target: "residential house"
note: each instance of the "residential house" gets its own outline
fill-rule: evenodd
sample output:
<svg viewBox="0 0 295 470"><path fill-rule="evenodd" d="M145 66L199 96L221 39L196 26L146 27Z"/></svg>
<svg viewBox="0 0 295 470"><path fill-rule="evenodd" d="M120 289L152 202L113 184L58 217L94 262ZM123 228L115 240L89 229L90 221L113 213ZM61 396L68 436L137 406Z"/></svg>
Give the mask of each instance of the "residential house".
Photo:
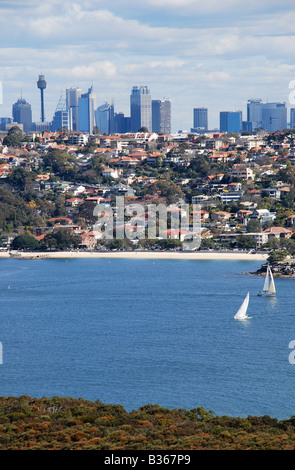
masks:
<svg viewBox="0 0 295 470"><path fill-rule="evenodd" d="M190 212L190 216L193 217L200 217L201 221L201 222L205 222L205 221L209 220L209 216L210 216L209 212L202 209L199 211L194 210Z"/></svg>
<svg viewBox="0 0 295 470"><path fill-rule="evenodd" d="M167 232L167 238L170 239L177 239L181 241L183 241L187 238L186 237L190 235L191 237L191 232L189 231L184 230L180 229L168 229Z"/></svg>
<svg viewBox="0 0 295 470"><path fill-rule="evenodd" d="M82 203L84 202L84 200L80 198L76 197L72 198L70 198L66 200L66 204L67 206L76 207Z"/></svg>
<svg viewBox="0 0 295 470"><path fill-rule="evenodd" d="M292 227L294 227L295 225L295 214L292 215L288 217L287 218L287 226Z"/></svg>
<svg viewBox="0 0 295 470"><path fill-rule="evenodd" d="M211 212L211 217L212 221L219 222L224 222L229 220L232 216L232 214L228 212L222 211Z"/></svg>
<svg viewBox="0 0 295 470"><path fill-rule="evenodd" d="M267 209L255 209L250 217L255 219L255 218L260 220L261 225L263 225L268 222L272 222L276 217L276 213L272 212L271 212Z"/></svg>
<svg viewBox="0 0 295 470"><path fill-rule="evenodd" d="M290 238L293 234L294 233L293 230L284 228L285 227L279 227L273 226L264 230L263 233L267 235L268 236L268 240L271 238L279 238L277 239L284 238Z"/></svg>
<svg viewBox="0 0 295 470"><path fill-rule="evenodd" d="M240 210L239 209L235 215L236 218L245 225L247 224L248 219L252 213L252 211L251 210L241 209Z"/></svg>
<svg viewBox="0 0 295 470"><path fill-rule="evenodd" d="M237 202L243 196L244 192L241 190L239 191L225 191L219 195L220 198L223 203L232 202Z"/></svg>
<svg viewBox="0 0 295 470"><path fill-rule="evenodd" d="M76 195L84 193L86 189L85 186L81 185L73 185L75 186L71 186L68 188L69 192L73 193L76 197Z"/></svg>
<svg viewBox="0 0 295 470"><path fill-rule="evenodd" d="M119 167L126 168L137 166L140 164L140 159L136 157L120 157L118 158L113 158L109 160L109 164L112 165Z"/></svg>
<svg viewBox="0 0 295 470"><path fill-rule="evenodd" d="M90 249L94 249L97 244L97 241L102 238L102 234L98 231L91 231L89 232L85 232L81 234L80 233L81 241L81 242L79 246L82 248Z"/></svg>
<svg viewBox="0 0 295 470"><path fill-rule="evenodd" d="M201 194L201 195L192 196L192 204L202 204L202 202L207 201L209 198L209 196Z"/></svg>
<svg viewBox="0 0 295 470"><path fill-rule="evenodd" d="M276 188L263 188L261 191L261 195L265 197L265 196L274 199L280 199L281 193L280 189Z"/></svg>
<svg viewBox="0 0 295 470"><path fill-rule="evenodd" d="M254 174L253 170L246 165L244 164L234 164L231 170L230 171L231 176L247 180L254 180L255 175Z"/></svg>
<svg viewBox="0 0 295 470"><path fill-rule="evenodd" d="M122 170L117 168L114 169L106 167L102 172L102 176L117 179L121 176L122 172Z"/></svg>

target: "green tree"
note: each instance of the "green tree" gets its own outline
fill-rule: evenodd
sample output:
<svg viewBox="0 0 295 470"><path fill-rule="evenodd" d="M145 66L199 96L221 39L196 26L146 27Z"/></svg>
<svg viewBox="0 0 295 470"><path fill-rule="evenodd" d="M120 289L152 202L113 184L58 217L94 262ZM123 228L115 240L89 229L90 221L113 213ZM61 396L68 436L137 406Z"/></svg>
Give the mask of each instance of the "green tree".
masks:
<svg viewBox="0 0 295 470"><path fill-rule="evenodd" d="M52 169L55 174L69 178L70 176L73 180L77 173L77 169L74 166L74 162L72 158L67 152L63 152L57 149L53 149L48 152L43 158L43 166L48 169Z"/></svg>
<svg viewBox="0 0 295 470"><path fill-rule="evenodd" d="M202 155L198 155L197 157L191 160L189 169L191 170L203 177L204 177L211 173L212 172L211 165L206 158Z"/></svg>
<svg viewBox="0 0 295 470"><path fill-rule="evenodd" d="M17 126L13 126L8 132L7 136L3 139L3 144L8 146L19 147L21 143L22 142L23 142L25 136L24 135L21 129Z"/></svg>
<svg viewBox="0 0 295 470"><path fill-rule="evenodd" d="M212 249L216 248L216 246L214 240L211 238L205 238L201 240L201 249Z"/></svg>
<svg viewBox="0 0 295 470"><path fill-rule="evenodd" d="M252 219L248 222L247 227L247 232L253 232L255 233L260 232L261 229L259 220L257 219Z"/></svg>
<svg viewBox="0 0 295 470"><path fill-rule="evenodd" d="M178 202L179 200L184 198L184 194L177 184L172 181L162 180L163 181L160 180L152 184L148 187L147 191L149 194L153 194L157 192L159 192L161 197L165 198L168 204L170 204Z"/></svg>
<svg viewBox="0 0 295 470"><path fill-rule="evenodd" d="M28 233L24 233L24 234L19 235L14 238L11 244L11 248L14 249L25 249L36 250L40 248L40 245L38 241L33 236Z"/></svg>
<svg viewBox="0 0 295 470"><path fill-rule="evenodd" d="M76 235L71 229L67 228L61 228L55 230L51 233L46 235L43 240L42 244L42 248L46 249L50 249L54 248L60 250L68 248L73 248L73 249L77 248L81 242L81 237Z"/></svg>
<svg viewBox="0 0 295 470"><path fill-rule="evenodd" d="M25 169L20 167L13 170L9 175L7 179L8 183L16 189L20 191L27 191L32 192L34 188L34 183L36 178L36 174L34 172L25 170Z"/></svg>
<svg viewBox="0 0 295 470"><path fill-rule="evenodd" d="M236 239L237 246L240 248L247 249L255 248L256 246L256 244L254 238L250 235L238 235Z"/></svg>
<svg viewBox="0 0 295 470"><path fill-rule="evenodd" d="M267 259L270 263L284 261L285 259L289 254L289 252L285 250L277 250L279 251L274 251L270 253Z"/></svg>

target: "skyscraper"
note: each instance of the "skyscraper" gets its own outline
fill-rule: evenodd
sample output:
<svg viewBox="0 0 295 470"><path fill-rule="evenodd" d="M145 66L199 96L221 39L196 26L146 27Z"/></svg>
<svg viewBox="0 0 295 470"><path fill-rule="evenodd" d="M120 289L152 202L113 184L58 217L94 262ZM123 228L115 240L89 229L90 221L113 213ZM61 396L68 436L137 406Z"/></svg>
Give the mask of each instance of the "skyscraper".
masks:
<svg viewBox="0 0 295 470"><path fill-rule="evenodd" d="M262 105L262 127L268 132L274 132L288 128L287 127L287 109L285 103L273 102L275 103L266 103Z"/></svg>
<svg viewBox="0 0 295 470"><path fill-rule="evenodd" d="M78 101L79 111L79 130L82 132L86 132L92 135L95 122L94 110L95 106L95 95L91 86L86 93L82 94Z"/></svg>
<svg viewBox="0 0 295 470"><path fill-rule="evenodd" d="M261 128L262 126L262 108L263 104L261 99L249 99L247 105L247 122L250 123L250 129L252 132L256 129Z"/></svg>
<svg viewBox="0 0 295 470"><path fill-rule="evenodd" d="M225 112L220 112L220 131L223 132L231 133L232 132L241 133L242 127L242 112L240 111L223 111Z"/></svg>
<svg viewBox="0 0 295 470"><path fill-rule="evenodd" d="M81 89L73 87L66 89L66 108L69 112L69 129L74 131L78 131L79 129L79 98L81 97L82 91Z"/></svg>
<svg viewBox="0 0 295 470"><path fill-rule="evenodd" d="M204 107L200 107L202 108L194 108L193 111L193 129L196 130L200 130L207 131L208 129L208 109Z"/></svg>
<svg viewBox="0 0 295 470"><path fill-rule="evenodd" d="M32 115L31 104L27 103L25 99L21 98L22 99L18 99L16 103L14 103L12 107L12 111L13 121L17 123L23 124L23 128L24 132L28 132L32 130Z"/></svg>
<svg viewBox="0 0 295 470"><path fill-rule="evenodd" d="M115 127L115 132L118 133L126 133L131 131L131 121L130 117L126 117L123 112L118 112L120 113L115 113L114 119Z"/></svg>
<svg viewBox="0 0 295 470"><path fill-rule="evenodd" d="M139 128L146 127L150 132L152 129L152 111L150 89L146 86L133 86L130 98L131 129L131 132L138 132Z"/></svg>
<svg viewBox="0 0 295 470"><path fill-rule="evenodd" d="M39 75L39 78L37 82L37 86L40 90L41 96L41 122L44 122L45 120L44 107L44 91L47 85L45 80L44 75Z"/></svg>
<svg viewBox="0 0 295 470"><path fill-rule="evenodd" d="M97 108L95 112L95 116L96 124L100 131L106 134L110 134L114 132L115 132L114 111L114 106L113 104L105 103Z"/></svg>
<svg viewBox="0 0 295 470"><path fill-rule="evenodd" d="M264 103L259 99L248 100L247 107L247 121L250 125L252 132L256 129L262 128L268 132L275 132L287 128L287 109L285 103L276 102L272 103Z"/></svg>
<svg viewBox="0 0 295 470"><path fill-rule="evenodd" d="M290 111L290 125L291 129L293 129L295 125L295 108L291 108Z"/></svg>
<svg viewBox="0 0 295 470"><path fill-rule="evenodd" d="M152 100L152 132L160 132L166 134L171 134L171 101L167 99L161 100Z"/></svg>
<svg viewBox="0 0 295 470"><path fill-rule="evenodd" d="M70 129L69 116L69 112L66 108L66 102L63 98L62 96L61 96L58 103L53 119L51 123L51 130L54 132L58 131L62 129Z"/></svg>

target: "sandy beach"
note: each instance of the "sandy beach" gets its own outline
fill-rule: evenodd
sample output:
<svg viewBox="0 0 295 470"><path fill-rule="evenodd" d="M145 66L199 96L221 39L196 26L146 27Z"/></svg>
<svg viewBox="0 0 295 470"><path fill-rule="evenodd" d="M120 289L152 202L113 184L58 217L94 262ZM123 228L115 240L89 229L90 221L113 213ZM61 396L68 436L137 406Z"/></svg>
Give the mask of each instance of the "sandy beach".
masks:
<svg viewBox="0 0 295 470"><path fill-rule="evenodd" d="M188 260L217 260L262 261L262 262L266 261L268 254L266 253L231 252L213 252L209 251L199 252L163 251L109 251L105 252L67 251L57 251L55 252L0 252L0 257L14 257L22 259L53 259L62 258L66 259L75 258L87 258L140 259L145 259Z"/></svg>

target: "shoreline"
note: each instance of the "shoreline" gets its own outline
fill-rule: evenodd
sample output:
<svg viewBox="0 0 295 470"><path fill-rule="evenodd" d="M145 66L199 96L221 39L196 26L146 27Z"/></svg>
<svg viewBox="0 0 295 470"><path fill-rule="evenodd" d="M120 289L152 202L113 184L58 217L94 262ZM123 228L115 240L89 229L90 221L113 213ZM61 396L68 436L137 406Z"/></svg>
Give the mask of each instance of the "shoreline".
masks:
<svg viewBox="0 0 295 470"><path fill-rule="evenodd" d="M230 252L195 252L159 251L116 251L98 252L56 251L54 252L0 252L0 258L29 259L71 259L94 258L132 259L145 259L188 260L227 260L250 261L266 261L268 254L266 253Z"/></svg>

